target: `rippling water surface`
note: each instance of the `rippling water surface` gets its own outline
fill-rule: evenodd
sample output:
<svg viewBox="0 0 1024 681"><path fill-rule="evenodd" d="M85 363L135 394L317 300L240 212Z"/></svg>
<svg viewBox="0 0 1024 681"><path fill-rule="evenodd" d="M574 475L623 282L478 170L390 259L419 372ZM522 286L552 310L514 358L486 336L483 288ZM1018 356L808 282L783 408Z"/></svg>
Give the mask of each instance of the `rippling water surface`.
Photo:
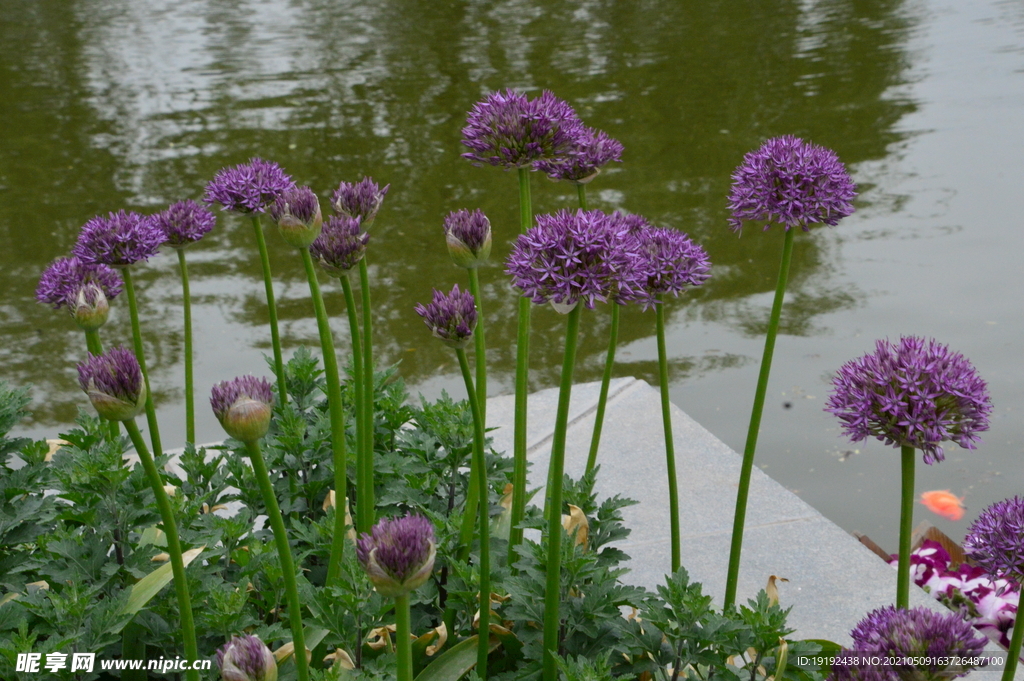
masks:
<svg viewBox="0 0 1024 681"><path fill-rule="evenodd" d="M502 262L518 229L516 176L491 168L476 168L461 159L460 131L471 104L497 88L550 89L573 104L588 124L605 130L625 144L624 160L590 184L591 207L640 213L660 224L685 230L706 247L715 266L709 284L668 304L672 399L736 450L742 448L782 242L780 231L730 233L725 206L732 171L745 153L772 135L795 134L836 149L859 185L858 211L839 226L798 236L758 454L758 465L837 522L895 548L899 477L897 453L876 442L849 445L822 408L831 372L884 337L931 334L971 358L991 387L995 409L992 427L976 452L949 447L947 462L918 470L918 490L948 488L967 499L968 516L957 524L917 511L956 537L986 504L1021 491L1024 393L1019 151L1024 147L1024 6L1020 2L884 1L678 3L673 0L500 2L186 0L172 4L150 0L43 3L15 0L0 8L0 318L0 379L33 387L32 415L21 432L54 437L87 402L76 386L74 366L85 350L81 334L68 319L33 301L33 291L42 268L72 247L81 224L97 213L124 208L153 212L180 198L197 198L217 169L258 155L275 160L325 198L338 183L370 175L392 187L373 230L370 257L377 357L400 365L413 394L462 393L452 353L431 338L411 307L463 278L448 258L440 228L444 214L459 207L483 208L495 224L494 263ZM261 357L270 347L260 270L248 223L223 214L216 230L188 253L194 299L199 440L222 437L204 398L213 382L243 373L269 373ZM163 254L138 269L148 354L166 444L182 445L184 423L180 291L174 254ZM318 341L301 262L271 231L269 235L286 352ZM516 304L498 263L482 271L495 394L511 391ZM617 373L657 381L654 315L629 309L623 316ZM563 321L548 309L534 314L533 390L557 384ZM585 320L577 380L600 379L608 317L600 310ZM575 205L574 189L534 175L533 194L538 213ZM340 290L323 278L340 347L349 347ZM104 333L108 341L129 341L126 310L120 300Z"/></svg>

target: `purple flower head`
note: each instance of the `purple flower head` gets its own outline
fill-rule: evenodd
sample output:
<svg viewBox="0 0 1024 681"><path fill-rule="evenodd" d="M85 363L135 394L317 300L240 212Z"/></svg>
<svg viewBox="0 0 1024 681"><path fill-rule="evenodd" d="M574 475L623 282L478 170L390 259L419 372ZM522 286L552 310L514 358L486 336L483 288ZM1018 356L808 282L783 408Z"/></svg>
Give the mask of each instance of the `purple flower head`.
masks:
<svg viewBox="0 0 1024 681"><path fill-rule="evenodd" d="M223 381L213 386L210 400L213 411L227 433L236 439L246 443L258 441L268 430L272 412L273 396L271 385L266 379L247 375L228 381Z"/></svg>
<svg viewBox="0 0 1024 681"><path fill-rule="evenodd" d="M173 204L166 210L152 217L156 226L163 234L165 243L174 248L183 248L198 241L215 227L216 218L208 209L191 200L184 200Z"/></svg>
<svg viewBox="0 0 1024 681"><path fill-rule="evenodd" d="M363 533L358 539L356 549L357 558L379 593L386 597L397 597L416 589L428 579L433 569L435 555L434 528L427 518L415 514L399 518L383 519L371 528L371 534Z"/></svg>
<svg viewBox="0 0 1024 681"><path fill-rule="evenodd" d="M310 251L313 257L326 272L337 277L345 276L359 261L365 254L370 235L361 231L359 219L345 216L331 216L323 224L321 233L310 246Z"/></svg>
<svg viewBox="0 0 1024 681"><path fill-rule="evenodd" d="M382 190L370 177L364 177L364 179L357 183L342 182L332 196L332 205L339 214L359 219L361 223L368 227L374 220L391 185L385 185Z"/></svg>
<svg viewBox="0 0 1024 681"><path fill-rule="evenodd" d="M617 221L619 226L623 228L631 235L638 235L640 232L653 226L646 218L638 214L626 214L618 212L612 214L611 218Z"/></svg>
<svg viewBox="0 0 1024 681"><path fill-rule="evenodd" d="M97 216L89 220L82 228L77 242L71 252L85 263L98 263L118 268L125 267L148 259L157 253L164 240L163 232L156 226L152 216L144 216L138 213L121 210L116 213L111 212L107 217Z"/></svg>
<svg viewBox="0 0 1024 681"><path fill-rule="evenodd" d="M258 636L247 635L233 638L216 651L216 659L223 681L276 681L278 674L276 659L264 642Z"/></svg>
<svg viewBox="0 0 1024 681"><path fill-rule="evenodd" d="M109 420L122 421L132 419L144 408L146 399L146 390L140 366L134 354L126 348L118 346L101 355L91 355L77 366L80 386L86 392L99 415Z"/></svg>
<svg viewBox="0 0 1024 681"><path fill-rule="evenodd" d="M566 312L581 301L589 308L593 308L596 300L625 302L641 294L647 279L647 269L636 239L629 234L621 219L608 216L601 211L563 210L553 214L536 216L537 225L518 237L506 263L506 273L513 277L513 285L537 304L552 303L557 310Z"/></svg>
<svg viewBox="0 0 1024 681"><path fill-rule="evenodd" d="M674 229L652 227L635 232L640 242L640 249L647 262L648 275L644 288L647 295L644 300L645 309L654 305L657 297L667 293L676 296L686 287L698 286L704 283L710 276L710 263L707 252L686 234Z"/></svg>
<svg viewBox="0 0 1024 681"><path fill-rule="evenodd" d="M624 148L622 144L602 131L587 127L577 139L575 149L569 154L550 159L542 159L534 162L534 169L546 173L552 180L565 180L578 184L587 184L600 173L601 167L612 161L620 162Z"/></svg>
<svg viewBox="0 0 1024 681"><path fill-rule="evenodd" d="M525 95L510 89L503 92L495 92L474 106L467 116L467 125L462 129L463 144L473 150L461 155L476 165L490 164L508 169L526 167L541 159L551 159L573 153L585 129L572 107L548 91L529 101Z"/></svg>
<svg viewBox="0 0 1024 681"><path fill-rule="evenodd" d="M982 512L969 528L963 547L968 556L992 576L1003 577L1024 584L1024 498L1015 497L995 503Z"/></svg>
<svg viewBox="0 0 1024 681"><path fill-rule="evenodd" d="M898 657L909 656L929 657L936 661L949 656L974 657L980 653L986 642L984 637L976 636L972 626L957 612L942 613L925 607L898 609L892 605L870 612L850 633L854 641L853 651L863 654ZM903 679L949 679L966 674L971 667L923 664L915 666L893 666L894 671Z"/></svg>
<svg viewBox="0 0 1024 681"><path fill-rule="evenodd" d="M416 313L422 317L434 336L454 348L463 348L472 336L477 320L474 296L468 291L461 291L456 284L448 295L434 289L432 302L427 305L418 304L415 308Z"/></svg>
<svg viewBox="0 0 1024 681"><path fill-rule="evenodd" d="M278 225L281 236L289 245L301 249L307 249L319 235L322 227L322 217L318 197L308 186L290 188L276 199L270 210L271 216Z"/></svg>
<svg viewBox="0 0 1024 681"><path fill-rule="evenodd" d="M220 204L224 210L247 214L260 214L282 194L295 186L290 176L285 173L278 164L255 157L246 164L220 169L206 187L204 201L207 205Z"/></svg>
<svg viewBox="0 0 1024 681"><path fill-rule="evenodd" d="M456 265L467 269L477 267L486 262L490 254L492 242L491 227L489 220L481 210L470 211L464 209L451 212L444 220L444 230L450 256Z"/></svg>
<svg viewBox="0 0 1024 681"><path fill-rule="evenodd" d="M80 327L89 330L99 329L106 321L109 311L109 302L121 292L122 282L116 271L103 264L86 264L76 257L59 257L44 270L36 290L36 299L40 302L52 305L54 309L66 308Z"/></svg>
<svg viewBox="0 0 1024 681"><path fill-rule="evenodd" d="M732 215L729 221L732 229L739 233L745 220L766 222L765 230L773 223L783 225L787 231L798 226L809 232L809 225L820 223L835 226L839 220L853 213L852 199L856 196L855 186L841 161L833 151L788 135L767 140L758 150L746 154L742 163L732 175L733 185L729 198Z"/></svg>
<svg viewBox="0 0 1024 681"><path fill-rule="evenodd" d="M872 436L893 447L910 446L923 451L925 464L944 460L941 442L951 439L964 448L973 449L979 440L977 433L988 429L992 407L986 384L969 361L933 339L927 341L918 337L902 337L897 345L882 339L876 342L876 351L844 364L833 379L833 389L825 410L837 416L846 435L856 442Z"/></svg>

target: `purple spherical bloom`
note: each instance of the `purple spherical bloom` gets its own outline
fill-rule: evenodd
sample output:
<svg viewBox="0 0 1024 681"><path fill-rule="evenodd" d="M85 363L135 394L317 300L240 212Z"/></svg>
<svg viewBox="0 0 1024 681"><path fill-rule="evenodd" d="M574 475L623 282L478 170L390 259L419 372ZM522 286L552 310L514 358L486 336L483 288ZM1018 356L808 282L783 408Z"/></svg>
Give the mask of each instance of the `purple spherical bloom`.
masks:
<svg viewBox="0 0 1024 681"><path fill-rule="evenodd" d="M969 361L933 339L927 341L918 337L902 337L897 345L884 340L876 341L876 351L844 364L833 379L833 391L828 400L826 410L839 417L844 433L854 441L863 441L870 435L894 447L909 446L922 450L927 464L945 459L940 442L952 440L964 448L973 449L979 440L977 433L988 429L992 407L986 384Z"/></svg>
<svg viewBox="0 0 1024 681"><path fill-rule="evenodd" d="M216 218L208 209L191 200L184 200L173 204L166 210L152 217L155 225L164 235L165 243L174 248L183 248L198 241L215 227Z"/></svg>
<svg viewBox="0 0 1024 681"><path fill-rule="evenodd" d="M647 294L643 302L645 309L654 305L657 297L667 293L676 296L686 287L698 286L704 283L710 276L710 261L706 252L701 246L692 241L687 234L673 229L652 227L635 232L640 244L640 252L644 255L647 266L647 277L644 289Z"/></svg>
<svg viewBox="0 0 1024 681"><path fill-rule="evenodd" d="M204 201L208 205L219 204L226 210L247 214L260 214L281 195L287 190L295 186L290 176L285 173L278 164L255 157L246 164L220 169L206 187Z"/></svg>
<svg viewBox="0 0 1024 681"><path fill-rule="evenodd" d="M133 352L118 345L101 355L91 355L77 367L80 387L86 392L99 415L109 420L122 421L132 419L144 408L146 399L146 390L140 366Z"/></svg>
<svg viewBox="0 0 1024 681"><path fill-rule="evenodd" d="M97 216L91 219L83 226L77 242L71 252L85 263L99 263L114 267L126 267L141 261L147 260L158 252L159 248L164 242L164 234L156 225L152 216L144 216L138 213L121 210L116 213L110 212L107 217Z"/></svg>
<svg viewBox="0 0 1024 681"><path fill-rule="evenodd" d="M569 154L550 159L542 159L534 162L534 169L546 173L552 180L565 180L578 184L587 184L600 173L601 167L612 161L620 162L624 149L622 144L602 131L587 127L577 139L575 147Z"/></svg>
<svg viewBox="0 0 1024 681"><path fill-rule="evenodd" d="M278 674L276 659L264 642L258 637L251 634L240 637L234 637L216 652L216 659L223 681L276 681Z"/></svg>
<svg viewBox="0 0 1024 681"><path fill-rule="evenodd" d="M742 163L732 175L733 185L729 200L732 216L729 221L732 229L739 233L745 220L765 222L765 230L773 223L783 225L787 231L798 226L809 232L809 225L820 223L835 226L839 220L853 213L852 199L856 196L855 186L841 161L833 151L789 135L770 139L757 150L746 154Z"/></svg>
<svg viewBox="0 0 1024 681"><path fill-rule="evenodd" d="M44 270L36 290L36 300L52 305L54 309L66 308L80 327L90 330L99 329L105 322L109 312L109 302L122 291L122 282L116 271L105 265L96 263L91 264L83 263L78 257L59 257Z"/></svg>
<svg viewBox="0 0 1024 681"><path fill-rule="evenodd" d="M969 528L963 547L968 556L992 576L1007 578L1024 584L1024 498L1015 497L995 503L982 512Z"/></svg>
<svg viewBox="0 0 1024 681"><path fill-rule="evenodd" d="M272 412L273 396L271 384L265 379L247 375L228 381L223 381L213 386L210 400L213 411L227 433L232 437L243 442L256 442L268 431Z"/></svg>
<svg viewBox="0 0 1024 681"><path fill-rule="evenodd" d="M434 336L454 348L463 348L472 336L477 320L474 296L468 291L461 291L456 284L449 294L434 289L432 302L425 306L419 303L414 310L422 317Z"/></svg>
<svg viewBox="0 0 1024 681"><path fill-rule="evenodd" d="M386 185L382 189L369 177L365 177L359 183L353 183L341 182L337 190L332 195L332 205L337 212L343 215L359 219L361 223L369 226L375 218L391 185Z"/></svg>
<svg viewBox="0 0 1024 681"><path fill-rule="evenodd" d="M361 232L359 219L345 216L331 216L323 224L321 233L310 246L310 251L313 257L325 271L334 276L340 277L346 275L364 256L370 236L368 232Z"/></svg>
<svg viewBox="0 0 1024 681"><path fill-rule="evenodd" d="M378 592L387 597L401 596L421 586L429 577L432 572L436 553L433 527L429 519L416 515L410 515L401 518L383 519L371 528L371 534L363 533L357 541L356 555Z"/></svg>
<svg viewBox="0 0 1024 681"><path fill-rule="evenodd" d="M444 230L449 253L456 265L467 269L477 267L486 262L490 254L492 242L491 227L489 220L481 210L470 211L464 209L451 212L444 220Z"/></svg>
<svg viewBox="0 0 1024 681"><path fill-rule="evenodd" d="M513 277L513 285L537 304L552 303L556 310L566 312L581 301L589 308L593 308L597 300L624 302L642 294L647 278L647 269L636 238L629 234L622 221L598 211L561 211L554 214L536 216L537 225L518 237L506 263L506 273Z"/></svg>
<svg viewBox="0 0 1024 681"><path fill-rule="evenodd" d="M270 210L271 216L278 225L281 236L289 245L301 249L307 249L319 235L322 227L322 217L318 197L308 186L290 188L276 199Z"/></svg>
<svg viewBox="0 0 1024 681"><path fill-rule="evenodd" d="M550 159L573 153L585 129L571 106L548 91L529 101L525 95L512 90L503 92L495 92L474 106L467 116L467 125L462 129L463 144L473 150L461 155L476 165L502 166L506 169L526 167L541 159Z"/></svg>

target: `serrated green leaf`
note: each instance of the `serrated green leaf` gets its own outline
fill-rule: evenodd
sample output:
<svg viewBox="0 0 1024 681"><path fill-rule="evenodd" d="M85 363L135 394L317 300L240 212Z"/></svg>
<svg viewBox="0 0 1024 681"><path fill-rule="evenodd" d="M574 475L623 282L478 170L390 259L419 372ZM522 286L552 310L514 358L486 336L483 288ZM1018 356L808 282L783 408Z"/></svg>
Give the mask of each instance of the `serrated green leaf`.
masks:
<svg viewBox="0 0 1024 681"><path fill-rule="evenodd" d="M140 611L165 586L173 580L172 566L169 562L159 567L134 585L122 612L126 614L134 614ZM183 552L182 561L186 567L200 554L206 545Z"/></svg>

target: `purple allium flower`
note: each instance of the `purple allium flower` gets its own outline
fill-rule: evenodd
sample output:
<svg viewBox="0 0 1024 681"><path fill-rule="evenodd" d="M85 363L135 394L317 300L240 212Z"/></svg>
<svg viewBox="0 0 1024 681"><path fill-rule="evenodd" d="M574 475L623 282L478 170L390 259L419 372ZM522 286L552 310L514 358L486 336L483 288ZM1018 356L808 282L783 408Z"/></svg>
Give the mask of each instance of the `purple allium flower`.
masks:
<svg viewBox="0 0 1024 681"><path fill-rule="evenodd" d="M308 248L321 232L322 218L319 201L315 193L307 186L288 189L280 196L270 208L270 214L278 225L281 236L291 246L301 249Z"/></svg>
<svg viewBox="0 0 1024 681"><path fill-rule="evenodd" d="M183 248L198 241L214 228L216 221L214 214L204 207L192 200L183 200L173 204L166 210L153 217L155 225L163 233L166 244L174 248Z"/></svg>
<svg viewBox="0 0 1024 681"><path fill-rule="evenodd" d="M729 200L732 216L729 221L732 229L739 233L745 220L766 222L765 230L773 223L783 225L787 231L798 226L809 232L809 225L820 223L835 226L839 220L853 213L852 199L856 196L855 186L841 161L833 151L788 135L767 140L758 150L746 154L742 163L732 175L733 185Z"/></svg>
<svg viewBox="0 0 1024 681"><path fill-rule="evenodd" d="M519 236L507 261L506 273L513 277L513 285L534 302L540 304L551 302L559 311L567 311L581 301L589 308L593 308L596 301L607 302L610 298L622 303L641 293L647 280L647 268L639 248L639 242L629 234L621 219L611 218L600 211L562 211L552 214L536 216L536 226Z"/></svg>
<svg viewBox="0 0 1024 681"><path fill-rule="evenodd" d="M552 180L565 180L578 184L587 184L600 173L601 167L612 161L620 162L624 149L622 144L602 131L587 127L577 139L573 153L551 159L542 159L534 162L534 169L546 173Z"/></svg>
<svg viewBox="0 0 1024 681"><path fill-rule="evenodd" d="M223 381L213 386L210 400L213 411L227 433L236 439L246 443L258 441L268 430L272 412L273 396L271 385L266 379L247 375L228 381Z"/></svg>
<svg viewBox="0 0 1024 681"><path fill-rule="evenodd" d="M492 242L491 227L489 220L481 210L470 211L463 209L451 212L444 220L444 229L447 245L451 258L457 266L465 268L474 268L486 262L490 254Z"/></svg>
<svg viewBox="0 0 1024 681"><path fill-rule="evenodd" d="M359 183L353 183L341 182L337 190L332 195L332 205L337 213L359 219L361 223L368 227L374 220L391 185L384 186L382 190L370 177L365 177Z"/></svg>
<svg viewBox="0 0 1024 681"><path fill-rule="evenodd" d="M460 291L457 283L448 295L434 289L432 302L427 305L418 304L415 308L416 313L422 317L434 336L454 348L463 348L472 336L477 320L474 296L468 291Z"/></svg>
<svg viewBox="0 0 1024 681"><path fill-rule="evenodd" d="M510 89L503 93L495 92L474 106L467 116L467 125L462 129L463 144L473 150L461 155L476 165L490 164L508 169L531 166L535 161L571 154L577 146L579 138L584 134L584 127L572 107L546 90L537 99L529 100L525 95Z"/></svg>
<svg viewBox="0 0 1024 681"><path fill-rule="evenodd" d="M218 203L226 210L246 214L260 214L281 195L287 190L295 186L290 176L286 174L278 164L254 156L248 163L221 169L206 186L204 202L209 205Z"/></svg>
<svg viewBox="0 0 1024 681"><path fill-rule="evenodd" d="M121 346L117 346L100 355L91 355L77 366L80 386L88 395L99 415L109 420L122 421L132 419L144 408L146 399L146 390L140 366L133 352Z"/></svg>
<svg viewBox="0 0 1024 681"><path fill-rule="evenodd" d="M80 327L89 330L99 329L106 321L109 311L108 301L116 297L122 290L122 282L116 271L105 265L97 263L91 264L83 263L78 257L59 257L44 270L36 290L36 299L40 302L52 305L54 309L66 308Z"/></svg>
<svg viewBox="0 0 1024 681"><path fill-rule="evenodd" d="M1020 583L1024 583L1024 498L1015 497L997 502L982 512L969 528L963 547L968 556L993 577L1005 577Z"/></svg>
<svg viewBox="0 0 1024 681"><path fill-rule="evenodd" d="M310 246L310 251L314 259L331 275L339 277L347 275L348 271L356 265L365 254L370 236L368 232L361 232L359 219L345 216L331 216L323 224L321 233Z"/></svg>
<svg viewBox="0 0 1024 681"><path fill-rule="evenodd" d="M833 379L833 391L828 400L826 410L837 416L846 435L856 442L872 436L895 448L906 445L922 450L926 464L944 460L941 442L951 440L968 449L974 449L980 432L988 429L992 407L986 384L969 361L933 339L927 341L918 337L902 337L898 345L882 340L876 341L876 351L844 364Z"/></svg>
<svg viewBox="0 0 1024 681"><path fill-rule="evenodd" d="M699 245L692 241L687 234L673 229L652 227L636 231L636 237L640 242L640 251L645 256L647 267L647 278L644 288L647 295L644 300L645 309L654 305L658 295L669 294L676 296L686 287L698 286L704 283L710 276L710 262L707 252Z"/></svg>
<svg viewBox="0 0 1024 681"><path fill-rule="evenodd" d="M240 637L234 637L216 652L216 661L224 681L276 681L278 674L276 659L264 642L254 634Z"/></svg>
<svg viewBox="0 0 1024 681"><path fill-rule="evenodd" d="M138 213L121 210L116 213L110 212L107 217L97 216L89 220L82 228L77 242L71 252L85 263L99 263L114 267L126 267L149 258L157 253L164 240L163 232L156 226L152 216L144 216Z"/></svg>
<svg viewBox="0 0 1024 681"><path fill-rule="evenodd" d="M378 592L385 597L397 597L416 589L428 579L433 569L435 554L434 529L430 521L423 516L410 515L401 518L383 519L371 528L371 534L363 533L357 541L356 555Z"/></svg>

